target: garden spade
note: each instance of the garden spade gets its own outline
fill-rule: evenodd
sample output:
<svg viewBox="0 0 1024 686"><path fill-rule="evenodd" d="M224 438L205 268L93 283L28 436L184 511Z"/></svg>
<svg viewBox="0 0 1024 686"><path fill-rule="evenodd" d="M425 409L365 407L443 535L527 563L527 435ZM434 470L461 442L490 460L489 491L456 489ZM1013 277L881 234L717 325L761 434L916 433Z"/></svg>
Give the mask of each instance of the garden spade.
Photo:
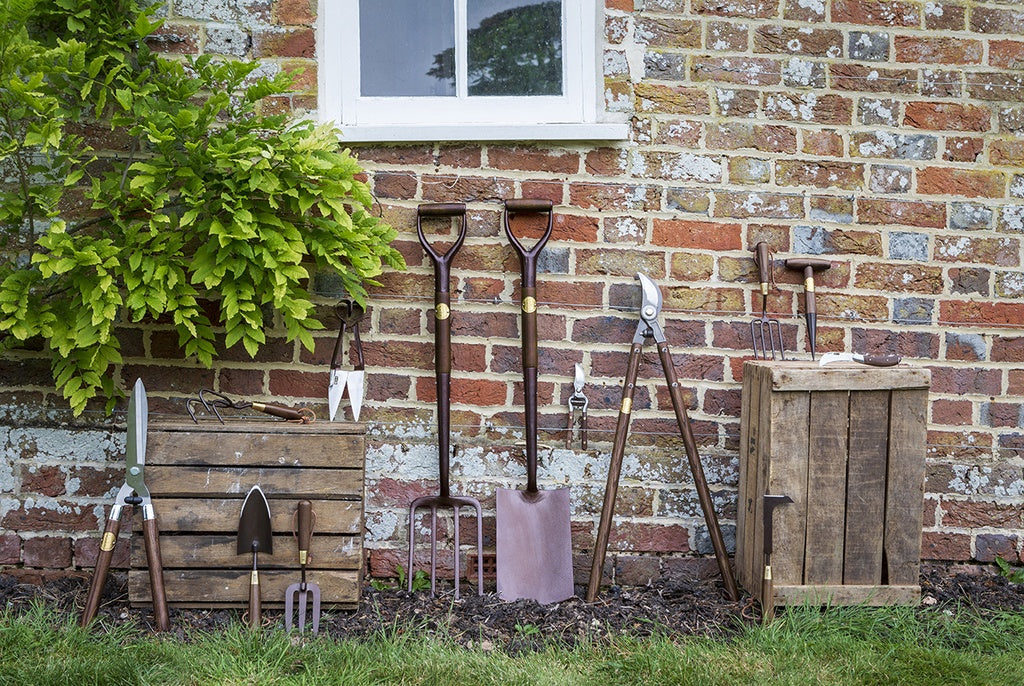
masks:
<svg viewBox="0 0 1024 686"><path fill-rule="evenodd" d="M263 492L258 485L250 489L243 503L238 526L237 555L252 553L252 567L250 583L248 619L250 628L258 628L261 624L261 604L260 583L258 571L258 554L262 552L269 555L273 554L272 545L272 529L269 505Z"/></svg>
<svg viewBox="0 0 1024 686"><path fill-rule="evenodd" d="M507 236L521 259L521 314L526 446L527 490L496 488L496 559L497 591L501 600L531 599L543 604L561 601L574 596L569 489L539 490L537 486L537 376L538 372L537 333L536 269L537 257L550 236L552 229L552 205L551 201L523 200L506 200L504 224ZM512 216L546 214L547 225L540 238L527 251L512 231Z"/></svg>

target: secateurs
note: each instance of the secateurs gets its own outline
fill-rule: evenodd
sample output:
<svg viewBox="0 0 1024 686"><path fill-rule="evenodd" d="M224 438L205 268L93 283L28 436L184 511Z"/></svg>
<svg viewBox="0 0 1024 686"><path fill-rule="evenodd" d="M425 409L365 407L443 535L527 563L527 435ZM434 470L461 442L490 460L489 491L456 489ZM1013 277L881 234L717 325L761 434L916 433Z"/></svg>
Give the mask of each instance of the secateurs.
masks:
<svg viewBox="0 0 1024 686"><path fill-rule="evenodd" d="M586 598L588 602L594 602L600 585L611 527L619 478L632 410L632 401L644 344L649 338L655 341L676 417L684 443L690 469L721 574L728 594L734 600L740 596L733 575L697 448L696 442L685 407L682 388L677 379L670 351L663 331L658 321L663 303L660 289L651 279L639 272L635 277L640 281L642 299L639 322L631 346L609 468L607 484L597 536Z"/></svg>
<svg viewBox="0 0 1024 686"><path fill-rule="evenodd" d="M202 406L207 412L215 415L222 425L224 421L219 409L245 409L250 408L263 413L290 421L295 421L303 423L312 423L316 418L315 414L310 408L293 408L275 404L232 399L225 395L208 389L201 389L196 398L190 398L186 400L186 410L194 422L198 423L199 419L196 414L197 406Z"/></svg>
<svg viewBox="0 0 1024 686"><path fill-rule="evenodd" d="M169 631L169 617L164 586L160 545L155 513L149 491L144 481L148 411L148 403L142 379L137 379L128 405L125 482L117 492L116 499L107 519L98 554L94 574L81 620L81 626L86 627L96 615L119 531L125 505L141 506L143 525L143 532L157 631Z"/></svg>
<svg viewBox="0 0 1024 686"><path fill-rule="evenodd" d="M330 421L334 421L344 392L347 387L353 420L358 422L365 391L364 386L365 377L363 351L360 336L359 323L365 313L364 309L351 300L344 300L337 307L341 325L333 352L328 393ZM357 361L352 370L340 369L343 358L343 341L347 328L353 332L353 348L356 354Z"/></svg>
<svg viewBox="0 0 1024 686"><path fill-rule="evenodd" d="M574 390L567 402L569 408L568 431L566 442L566 448L571 448L578 429L580 440L580 446L582 450L587 450L588 441L587 436L587 413L589 402L583 391L585 380L583 369L581 363L576 363L573 386Z"/></svg>

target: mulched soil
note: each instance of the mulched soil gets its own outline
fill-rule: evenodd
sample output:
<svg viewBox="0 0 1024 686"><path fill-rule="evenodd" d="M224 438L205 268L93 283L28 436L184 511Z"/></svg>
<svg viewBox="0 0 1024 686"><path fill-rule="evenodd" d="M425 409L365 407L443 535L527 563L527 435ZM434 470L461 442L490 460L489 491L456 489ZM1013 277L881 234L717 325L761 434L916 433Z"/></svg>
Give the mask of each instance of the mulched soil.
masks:
<svg viewBox="0 0 1024 686"><path fill-rule="evenodd" d="M380 634L445 635L468 647L519 651L535 649L553 639L569 647L580 641L615 635L642 637L651 635L729 637L748 624L760 622L760 608L748 595L735 602L727 599L717 578L605 590L597 603L588 604L579 597L545 607L529 601L501 602L493 592L477 597L464 585L462 599L455 600L450 590L432 598L427 590L410 594L396 589L377 590L367 585L357 611L324 610L320 631L334 638L365 638ZM1002 577L994 567L923 565L921 574L922 602L919 611L928 613L968 607L981 612L1024 610L1024 584L1015 584ZM0 606L18 614L40 600L62 615L78 618L87 590L87 579L62 577L38 584L22 583L13 575L0 573ZM131 623L146 632L152 631L152 615L148 609L129 606L124 574L112 574L105 591L97 629ZM239 610L171 609L172 630L181 640L196 632L216 632L241 619ZM282 627L282 612L264 610L264 624L269 628Z"/></svg>

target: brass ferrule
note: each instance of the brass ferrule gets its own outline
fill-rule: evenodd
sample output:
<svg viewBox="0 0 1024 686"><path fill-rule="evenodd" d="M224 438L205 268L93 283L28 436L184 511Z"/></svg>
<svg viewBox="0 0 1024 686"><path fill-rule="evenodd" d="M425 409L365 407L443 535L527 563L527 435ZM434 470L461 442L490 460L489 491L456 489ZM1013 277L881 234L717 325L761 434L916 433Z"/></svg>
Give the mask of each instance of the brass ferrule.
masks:
<svg viewBox="0 0 1024 686"><path fill-rule="evenodd" d="M252 570L251 575L250 585L259 585L259 576L257 570Z"/></svg>
<svg viewBox="0 0 1024 686"><path fill-rule="evenodd" d="M772 579L772 572L771 565L766 565L764 568L764 580L768 581Z"/></svg>
<svg viewBox="0 0 1024 686"><path fill-rule="evenodd" d="M153 506L150 502L142 505L142 514L143 520L151 520L155 519L155 511Z"/></svg>
<svg viewBox="0 0 1024 686"><path fill-rule="evenodd" d="M631 413L632 399L628 397L625 398L623 398L620 409L620 413L625 414Z"/></svg>
<svg viewBox="0 0 1024 686"><path fill-rule="evenodd" d="M769 284L767 283L762 282L760 285L760 289L761 293L763 296L767 296L769 293Z"/></svg>
<svg viewBox="0 0 1024 686"><path fill-rule="evenodd" d="M805 290L809 292L814 292L815 288L815 283L813 278L805 279Z"/></svg>
<svg viewBox="0 0 1024 686"><path fill-rule="evenodd" d="M111 532L105 532L102 537L100 545L100 550L106 552L113 550L116 542L116 536Z"/></svg>
<svg viewBox="0 0 1024 686"><path fill-rule="evenodd" d="M299 555L298 553L299 561L300 565L306 565L308 558L308 550L299 550Z"/></svg>

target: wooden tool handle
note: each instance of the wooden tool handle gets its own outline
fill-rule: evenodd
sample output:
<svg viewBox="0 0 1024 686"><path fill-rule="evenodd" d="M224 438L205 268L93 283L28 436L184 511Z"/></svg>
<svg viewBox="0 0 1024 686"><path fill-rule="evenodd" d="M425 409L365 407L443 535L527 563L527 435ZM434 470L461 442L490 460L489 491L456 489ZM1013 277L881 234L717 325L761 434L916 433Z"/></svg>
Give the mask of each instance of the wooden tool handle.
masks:
<svg viewBox="0 0 1024 686"><path fill-rule="evenodd" d="M146 509L152 514L152 506L144 506L143 531L153 601L155 622L158 631L165 632L169 630L169 617L164 584L161 553L159 539L155 516L147 516Z"/></svg>
<svg viewBox="0 0 1024 686"><path fill-rule="evenodd" d="M261 597L259 573L255 568L251 572L249 598L248 621L248 626L252 629L258 629L261 625L262 621L261 614Z"/></svg>
<svg viewBox="0 0 1024 686"><path fill-rule="evenodd" d="M89 625L97 613L102 593L109 570L110 564L120 527L120 505L115 505L111 512L111 516L106 521L103 535L101 540L93 577L80 624L83 628ZM115 509L118 513L115 517Z"/></svg>
<svg viewBox="0 0 1024 686"><path fill-rule="evenodd" d="M308 561L308 553L310 546L313 528L312 503L308 500L301 500L298 504L298 511L297 540L299 560L300 566L305 566Z"/></svg>
<svg viewBox="0 0 1024 686"><path fill-rule="evenodd" d="M305 415L300 410L293 408L274 404L254 402L252 405L253 409L267 414L289 420L302 420Z"/></svg>
<svg viewBox="0 0 1024 686"><path fill-rule="evenodd" d="M901 361L901 356L893 354L887 355L877 355L865 354L863 357L863 363L873 366L884 367L894 366Z"/></svg>
<svg viewBox="0 0 1024 686"><path fill-rule="evenodd" d="M466 211L466 207L464 203L426 203L418 206L417 213L420 216L428 217L459 216L464 215Z"/></svg>
<svg viewBox="0 0 1024 686"><path fill-rule="evenodd" d="M616 428L601 516L598 526L586 598L586 602L593 602L596 598L600 585L613 516L618 484L631 415L632 402L642 351L642 344L637 343L632 345L622 392L622 398Z"/></svg>

